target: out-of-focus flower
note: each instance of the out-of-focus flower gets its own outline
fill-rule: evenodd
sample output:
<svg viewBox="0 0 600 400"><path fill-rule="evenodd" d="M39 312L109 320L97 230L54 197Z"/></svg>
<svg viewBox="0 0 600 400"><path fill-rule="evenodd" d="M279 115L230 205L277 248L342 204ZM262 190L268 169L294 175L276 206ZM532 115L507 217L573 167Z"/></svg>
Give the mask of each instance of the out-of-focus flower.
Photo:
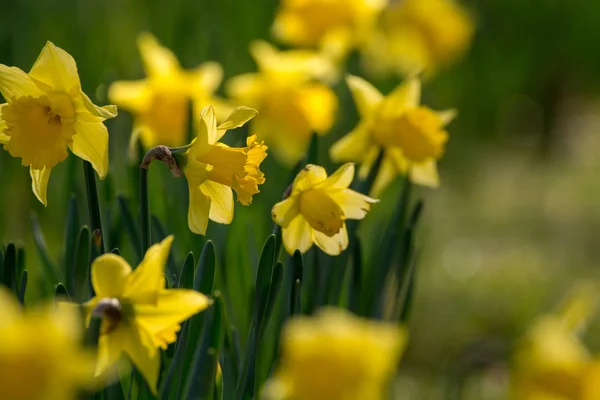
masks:
<svg viewBox="0 0 600 400"><path fill-rule="evenodd" d="M330 255L339 255L348 245L348 237L345 219L364 219L372 204L378 201L348 188L354 178L354 165L349 163L339 168L335 173L328 177L325 169L319 166L309 164L295 177L289 197L275 205L272 210L272 218L277 224L281 225L283 230L282 234L284 247L290 255L298 248L303 254L315 243L321 250Z"/></svg>
<svg viewBox="0 0 600 400"><path fill-rule="evenodd" d="M189 101L193 103L194 115L198 115L207 104L219 104L218 109L226 113L228 108L213 96L221 81L223 72L221 66L215 62L207 62L191 70L183 70L174 54L160 44L154 36L144 33L138 39L138 46L147 78L135 81L117 81L109 87L109 98L119 106L135 114L135 124L132 136L132 144L140 137L145 148L150 148L160 145L175 147L184 145L188 139L187 135L189 112Z"/></svg>
<svg viewBox="0 0 600 400"><path fill-rule="evenodd" d="M23 313L20 306L6 289L0 286L0 356L0 398L15 400L31 400L76 399L79 390L91 387L94 383L94 371L95 361L92 355L81 347L83 332L78 310L73 308L67 309L58 308L54 305L36 308Z"/></svg>
<svg viewBox="0 0 600 400"><path fill-rule="evenodd" d="M228 129L233 129L243 125L257 114L257 110L247 107L237 107L224 122L217 126L216 118L212 106L208 106L202 111L198 134L186 151L183 163L183 170L189 186L189 199L188 224L191 231L195 233L205 235L209 219L219 223L230 224L233 218L234 204L232 189L236 192L238 201L244 205L249 205L254 194L259 193L258 185L265 182L264 174L259 169L261 163L266 157L267 146L257 140L256 135L249 136L246 142L247 146L243 148L233 148L218 142Z"/></svg>
<svg viewBox="0 0 600 400"><path fill-rule="evenodd" d="M274 21L273 30L276 37L286 44L298 47L320 48L327 54L338 60L344 57L351 49L360 45L371 32L381 11L385 8L388 0L283 0Z"/></svg>
<svg viewBox="0 0 600 400"><path fill-rule="evenodd" d="M579 336L581 329L587 322L597 302L595 290L589 286L579 287L563 309L551 314L540 317L531 327L517 347L514 359L514 368L512 376L511 397L516 400L590 400L599 398L600 390L598 383L600 376L600 361L594 361Z"/></svg>
<svg viewBox="0 0 600 400"><path fill-rule="evenodd" d="M251 123L252 131L261 132L261 136L272 149L279 161L287 165L292 165L301 159L305 152L313 132L322 135L328 133L333 124L335 112L337 108L337 99L331 88L316 79L330 79L334 73L331 63L313 52L301 50L279 51L265 42L255 42L249 47L260 72L243 74L231 79L226 86L228 94L239 104L245 104L257 109L260 113Z"/></svg>
<svg viewBox="0 0 600 400"><path fill-rule="evenodd" d="M98 362L96 366L96 375L102 374L115 365L124 352L142 374L155 395L160 367L160 353L158 348L166 349L169 344L176 341L176 333L180 328L180 323L195 314L207 308L210 303L208 297L196 291L183 289L165 289L164 267L174 237L170 236L160 243L150 247L141 263L135 270L120 256L113 254L106 254L99 257L93 262L91 269L92 282L96 295L84 305L88 322L92 316L101 318L100 335L98 345Z"/></svg>
<svg viewBox="0 0 600 400"><path fill-rule="evenodd" d="M337 162L352 161L361 163L360 176L366 176L375 161L380 150L384 151L384 157L372 191L376 195L384 188L399 174L408 174L414 183L435 188L439 185L436 162L443 154L448 135L444 128L455 116L455 111L436 112L420 104L421 86L419 78L410 78L385 97L367 81L355 76L348 76L347 81L361 118L359 124L348 134L334 144L330 150L331 158Z"/></svg>
<svg viewBox="0 0 600 400"><path fill-rule="evenodd" d="M106 176L108 169L108 131L102 122L117 115L116 106L97 107L82 90L75 61L68 53L48 41L28 74L20 69L0 64L0 92L8 103L0 104L0 142L11 155L22 159L22 165L30 168L30 173L32 180L32 190L41 203L47 205L46 195L48 182L52 168L67 158L69 149L76 155L85 160L89 161L102 179Z"/></svg>
<svg viewBox="0 0 600 400"><path fill-rule="evenodd" d="M393 375L406 342L406 332L395 324L360 319L342 309L323 309L314 317L297 317L288 322L282 333L282 355L279 367L274 376L267 384L264 391L265 397L271 400L279 399L300 400L378 400L386 398L386 384Z"/></svg>
<svg viewBox="0 0 600 400"><path fill-rule="evenodd" d="M380 23L366 44L363 49L364 60L368 68L375 72L395 71L404 74L413 74L425 70L429 73L438 68L450 64L460 57L470 45L474 29L471 17L462 7L453 0L405 0L395 3L383 12Z"/></svg>

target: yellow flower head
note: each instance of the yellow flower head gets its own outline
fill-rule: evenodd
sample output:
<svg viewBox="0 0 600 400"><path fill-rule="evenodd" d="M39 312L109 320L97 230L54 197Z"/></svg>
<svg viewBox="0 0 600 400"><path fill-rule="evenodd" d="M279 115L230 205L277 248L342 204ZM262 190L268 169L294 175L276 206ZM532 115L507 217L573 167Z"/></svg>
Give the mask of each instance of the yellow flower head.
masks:
<svg viewBox="0 0 600 400"><path fill-rule="evenodd" d="M223 72L221 66L214 62L207 62L192 70L183 70L174 54L168 49L164 47L151 35L147 33L139 36L138 44L147 78L136 81L119 81L112 84L109 89L109 98L119 106L133 113L136 118L132 141L140 137L145 148L150 148L160 145L174 147L183 146L187 142L188 104L192 100L196 116L206 104L216 104L213 94L221 82Z"/></svg>
<svg viewBox="0 0 600 400"><path fill-rule="evenodd" d="M379 201L352 190L348 188L354 178L354 165L349 163L342 166L335 173L328 177L324 168L316 165L308 165L298 174L293 183L290 196L273 207L272 212L273 221L282 226L282 234L284 247L290 255L297 249L304 253L315 243L321 250L330 255L339 255L348 245L348 238L345 219L363 219L370 209L370 205Z"/></svg>
<svg viewBox="0 0 600 400"><path fill-rule="evenodd" d="M224 122L217 126L214 110L211 105L202 111L198 134L186 152L183 170L189 185L189 199L188 224L191 231L195 233L205 235L209 219L219 223L230 224L233 218L234 206L232 189L236 192L238 201L244 205L249 205L254 194L259 193L258 185L265 182L264 174L259 169L260 164L266 157L267 146L262 142L257 141L256 135L249 136L246 141L247 146L243 148L233 148L218 142L228 129L233 129L243 125L257 114L257 110L247 107L237 107Z"/></svg>
<svg viewBox="0 0 600 400"><path fill-rule="evenodd" d="M583 286L578 288L560 312L543 316L535 321L517 347L514 359L514 369L512 379L512 399L575 399L590 400L599 398L582 394L591 392L600 393L600 389L590 377L598 377L600 362L594 361L579 337L580 329L588 320L597 302L596 290L590 286Z"/></svg>
<svg viewBox="0 0 600 400"><path fill-rule="evenodd" d="M283 0L274 22L273 29L275 36L287 44L299 47L319 47L337 58L343 57L349 50L361 43L373 27L379 14L387 4L387 0Z"/></svg>
<svg viewBox="0 0 600 400"><path fill-rule="evenodd" d="M160 243L149 248L143 260L135 270L121 257L114 254L106 254L99 257L93 262L91 269L92 282L96 295L84 305L88 321L92 317L102 317L98 347L98 362L96 368L96 375L104 373L118 361L121 355L125 353L142 374L155 395L160 367L160 353L158 348L166 349L169 344L176 341L176 333L180 328L180 323L195 314L207 308L211 302L206 296L193 290L179 289L165 289L164 269L173 238L170 236Z"/></svg>
<svg viewBox="0 0 600 400"><path fill-rule="evenodd" d="M378 194L398 174L409 174L412 181L425 186L435 187L439 185L436 162L443 154L448 135L444 128L455 116L455 111L436 112L420 104L421 83L417 77L409 79L385 97L367 81L355 76L348 76L347 81L361 118L356 128L334 144L330 150L330 155L334 161L352 161L361 163L360 176L367 176L381 148L384 152L384 158L372 192Z"/></svg>
<svg viewBox="0 0 600 400"><path fill-rule="evenodd" d="M265 394L268 399L315 400L380 400L385 398L385 387L388 380L393 376L406 341L406 333L395 324L371 321L361 319L343 310L330 308L322 310L314 317L297 317L287 324L282 334L282 356L278 371L265 388Z"/></svg>
<svg viewBox="0 0 600 400"><path fill-rule="evenodd" d="M7 290L0 286L0 360L0 398L15 400L31 400L76 399L80 389L88 388L93 385L95 360L91 354L83 350L80 343L83 333L78 311L74 309L60 309L53 305L37 308L23 313L19 305Z"/></svg>
<svg viewBox="0 0 600 400"><path fill-rule="evenodd" d="M453 0L405 0L395 4L384 11L381 20L380 29L373 34L365 47L366 63L375 71L380 71L388 69L410 74L424 70L430 72L436 68L444 66L453 62L465 52L470 44L474 29L472 20L468 13L458 4Z"/></svg>
<svg viewBox="0 0 600 400"><path fill-rule="evenodd" d="M263 138L272 149L279 161L289 166L293 165L303 157L313 132L322 135L328 133L332 126L337 105L337 99L331 88L316 79L330 79L336 74L330 62L313 52L302 50L279 51L265 42L254 42L251 46L251 52L258 66L259 72L243 74L233 78L229 81L226 88L230 96L239 104L246 104L257 109L261 112L252 122L252 130L260 132Z"/></svg>
<svg viewBox="0 0 600 400"><path fill-rule="evenodd" d="M46 195L51 169L59 163L67 158L69 149L76 155L85 160L89 161L102 179L106 176L108 169L108 131L102 122L117 115L116 106L97 107L82 91L75 60L68 53L48 41L28 74L20 69L0 64L0 92L8 103L0 104L0 142L11 155L22 159L22 165L30 168L30 174L32 178L32 190L41 203L47 205Z"/></svg>

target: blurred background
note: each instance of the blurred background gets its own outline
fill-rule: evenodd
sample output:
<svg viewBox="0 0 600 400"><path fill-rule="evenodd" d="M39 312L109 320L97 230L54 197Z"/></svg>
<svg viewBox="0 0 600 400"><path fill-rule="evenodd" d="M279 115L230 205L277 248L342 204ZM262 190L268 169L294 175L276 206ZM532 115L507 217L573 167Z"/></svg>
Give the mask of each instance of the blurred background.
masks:
<svg viewBox="0 0 600 400"><path fill-rule="evenodd" d="M441 187L436 190L419 189L418 196L425 199L425 212L419 235L420 272L411 323L411 339L395 387L400 399L501 399L506 397L511 348L535 316L550 309L575 282L598 279L600 208L600 135L600 52L595 48L600 41L600 1L466 0L462 3L474 18L475 32L472 44L462 59L425 80L423 102L436 109L457 108L460 116L449 128L451 139L440 165ZM115 79L132 80L144 77L135 39L140 32L150 32L175 53L185 69L209 60L220 62L227 78L256 69L247 46L256 37L272 41L271 26L278 4L276 0L165 1L119 0L3 0L0 15L0 63L29 70L47 39L68 51L77 61L83 88L98 104L106 104L106 86ZM36 272L42 260L35 247L30 212L37 214L50 254L58 261L61 256L67 203L71 193L78 194L81 218L88 218L81 161L73 156L53 170L46 209L31 194L29 172L3 150L0 154L0 243L15 242L26 248L26 268ZM268 179L251 208L236 207L236 219L225 237L224 228L211 223L208 236L215 240L224 257L256 259L261 244L271 230L270 209L286 187L290 172L269 159L263 167ZM135 209L137 202L137 169L129 165L126 151L133 119L124 111L117 119L109 121L111 169L108 179L100 183L105 222L126 258L134 259L130 244L124 241L116 195L124 195ZM185 230L187 202L184 181L171 179L164 165L151 166L151 211L163 220L168 230L177 232L177 263L192 248L197 256L204 239ZM342 81L334 87L340 99L340 118L321 146L321 163L333 170L325 149L358 121L347 87ZM348 71L364 75L385 93L402 80L396 76L368 76L356 54L349 59ZM594 321L585 339L592 350L600 350L600 323ZM384 219L390 210L375 208L370 226ZM397 195L397 183L383 195L383 199Z"/></svg>

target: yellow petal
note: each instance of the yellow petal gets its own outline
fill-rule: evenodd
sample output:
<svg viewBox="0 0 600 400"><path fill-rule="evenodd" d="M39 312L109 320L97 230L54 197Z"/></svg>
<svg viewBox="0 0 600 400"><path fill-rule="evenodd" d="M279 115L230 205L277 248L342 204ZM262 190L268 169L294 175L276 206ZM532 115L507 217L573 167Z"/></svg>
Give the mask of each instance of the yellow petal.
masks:
<svg viewBox="0 0 600 400"><path fill-rule="evenodd" d="M336 170L333 174L323 181L316 186L317 188L344 189L349 187L352 182L354 175L355 171L354 164L350 163L346 163Z"/></svg>
<svg viewBox="0 0 600 400"><path fill-rule="evenodd" d="M47 188L51 170L50 168L45 167L41 170L37 170L32 167L30 169L30 173L32 180L32 189L34 193L40 202L46 206L47 206L47 198L46 196L47 192Z"/></svg>
<svg viewBox="0 0 600 400"><path fill-rule="evenodd" d="M207 308L210 304L209 298L203 294L193 290L178 289L164 290L159 294L156 306L150 305L145 305L135 306L136 321L143 326L152 335L160 335L159 340L154 342L164 348L173 341L164 341L160 339L167 337L176 339L175 333L179 330L181 323L193 315Z"/></svg>
<svg viewBox="0 0 600 400"><path fill-rule="evenodd" d="M101 335L98 339L98 356L95 375L98 376L104 374L116 365L124 349L124 347L127 342L127 331L125 326L122 323L109 333Z"/></svg>
<svg viewBox="0 0 600 400"><path fill-rule="evenodd" d="M383 96L375 87L365 80L357 76L352 75L348 75L346 80L351 92L359 114L361 118L365 118L372 113L382 100Z"/></svg>
<svg viewBox="0 0 600 400"><path fill-rule="evenodd" d="M201 114L201 121L198 132L196 140L197 142L197 146L202 146L207 143L210 144L214 144L218 139L217 126L215 113L213 107L210 105L204 108ZM198 149L194 151L196 152L202 148L198 147Z"/></svg>
<svg viewBox="0 0 600 400"><path fill-rule="evenodd" d="M288 197L288 198L274 205L272 209L271 214L273 219L276 223L284 228L287 228L291 221L298 215L299 211L299 205L296 197Z"/></svg>
<svg viewBox="0 0 600 400"><path fill-rule="evenodd" d="M131 112L138 113L146 109L150 100L150 93L148 81L144 79L145 80L131 81L117 81L111 84L108 91L108 97L110 101L123 108Z"/></svg>
<svg viewBox="0 0 600 400"><path fill-rule="evenodd" d="M207 93L213 93L219 86L223 77L223 69L219 63L215 62L206 62L189 72L194 83L194 90L199 89Z"/></svg>
<svg viewBox="0 0 600 400"><path fill-rule="evenodd" d="M8 142L11 138L5 134L4 131L7 127L6 121L2 118L2 108L8 104L9 103L3 103L5 104L0 104L0 144L4 144Z"/></svg>
<svg viewBox="0 0 600 400"><path fill-rule="evenodd" d="M128 326L127 342L124 348L125 352L141 373L151 390L152 394L156 395L160 368L160 351L154 345L151 335L142 328L134 324Z"/></svg>
<svg viewBox="0 0 600 400"><path fill-rule="evenodd" d="M226 118L227 119L216 128L221 131L234 129L240 127L253 118L258 114L258 111L252 108L244 106L236 107L230 115ZM219 140L222 136L224 132L218 136L217 140Z"/></svg>
<svg viewBox="0 0 600 400"><path fill-rule="evenodd" d="M324 134L328 133L334 123L334 119L338 104L337 98L331 89L326 85L319 83L313 83L304 87L300 92L298 98L298 104L308 122L310 128L319 134Z"/></svg>
<svg viewBox="0 0 600 400"><path fill-rule="evenodd" d="M347 231L345 223L338 233L330 237L323 233L315 230L313 230L313 239L317 246L323 251L327 254L334 256L338 255L347 248L348 244L348 238Z"/></svg>
<svg viewBox="0 0 600 400"><path fill-rule="evenodd" d="M16 67L9 67L0 63L0 92L7 101L11 101L13 98L23 96L29 96L38 97L43 94L30 77L22 70Z"/></svg>
<svg viewBox="0 0 600 400"><path fill-rule="evenodd" d="M194 233L205 236L210 212L211 202L210 198L202 193L198 187L190 185L189 188L188 224L190 230Z"/></svg>
<svg viewBox="0 0 600 400"><path fill-rule="evenodd" d="M92 122L77 118L75 125L75 134L73 137L73 141L70 147L74 154L83 159L90 162L99 175L100 179L104 179L108 171L108 141L109 137L107 129L101 121Z"/></svg>
<svg viewBox="0 0 600 400"><path fill-rule="evenodd" d="M393 116L402 114L407 109L419 107L421 93L421 83L419 79L415 77L413 77L402 83L387 96L383 102L381 112L388 116Z"/></svg>
<svg viewBox="0 0 600 400"><path fill-rule="evenodd" d="M417 184L433 188L439 187L439 178L438 174L437 167L435 160L430 160L423 163L415 164L412 165L410 171L410 177L413 182Z"/></svg>
<svg viewBox="0 0 600 400"><path fill-rule="evenodd" d="M289 224L287 227L282 230L282 236L284 247L291 256L297 248L301 253L305 253L312 245L312 229L304 217L299 213Z"/></svg>
<svg viewBox="0 0 600 400"><path fill-rule="evenodd" d="M167 76L177 72L180 70L180 66L174 54L168 49L160 44L154 36L148 33L143 33L138 38L137 42L146 73L148 76L159 75Z"/></svg>
<svg viewBox="0 0 600 400"><path fill-rule="evenodd" d="M398 176L399 172L395 163L392 158L388 156L387 151L386 155L382 161L380 168L378 172L370 194L375 197L378 197L387 186Z"/></svg>
<svg viewBox="0 0 600 400"><path fill-rule="evenodd" d="M225 185L210 181L205 181L199 188L202 193L210 198L210 205L209 218L215 222L225 224L230 224L233 218L234 210L234 205L232 189Z"/></svg>
<svg viewBox="0 0 600 400"><path fill-rule="evenodd" d="M313 187L317 184L323 181L328 177L326 171L323 167L316 165L308 164L300 171L294 180L293 185L292 196L298 193Z"/></svg>
<svg viewBox="0 0 600 400"><path fill-rule="evenodd" d="M346 219L355 219L359 220L364 218L370 209L370 204L377 203L380 201L372 198L350 189L346 189L335 193L331 193L330 196L342 209Z"/></svg>
<svg viewBox="0 0 600 400"><path fill-rule="evenodd" d="M438 112L437 113L441 120L443 125L445 126L449 124L457 117L458 113L459 112L455 109L450 109Z"/></svg>
<svg viewBox="0 0 600 400"><path fill-rule="evenodd" d="M72 56L62 49L54 45L52 42L48 41L40 53L29 74L34 79L47 85L56 91L61 91L69 94L73 87L80 87L80 83L76 63Z"/></svg>
<svg viewBox="0 0 600 400"><path fill-rule="evenodd" d="M367 149L373 146L369 130L369 124L363 119L352 131L334 143L330 149L330 156L334 162L342 162L347 161L362 162L368 153Z"/></svg>
<svg viewBox="0 0 600 400"><path fill-rule="evenodd" d="M88 114L91 115L94 121L98 118L103 121L104 120L116 117L118 113L116 105L111 105L99 106L95 105L84 92L80 91L80 95L83 101L83 104Z"/></svg>
<svg viewBox="0 0 600 400"><path fill-rule="evenodd" d="M142 261L139 265L129 276L128 282L123 292L122 297L129 299L137 303L146 303L155 304L157 300L159 292L163 289L164 281L164 272L167 259L173 239L172 235L166 238L160 243L152 245L147 251Z"/></svg>
<svg viewBox="0 0 600 400"><path fill-rule="evenodd" d="M108 253L96 258L92 264L91 269L92 282L97 298L107 298L120 297L124 292L125 287L128 282L128 277L131 273L132 269L128 263L121 257L112 253Z"/></svg>
<svg viewBox="0 0 600 400"><path fill-rule="evenodd" d="M22 315L22 311L20 305L16 300L13 294L4 286L0 286L0 328L10 324L14 323L14 320L18 318Z"/></svg>

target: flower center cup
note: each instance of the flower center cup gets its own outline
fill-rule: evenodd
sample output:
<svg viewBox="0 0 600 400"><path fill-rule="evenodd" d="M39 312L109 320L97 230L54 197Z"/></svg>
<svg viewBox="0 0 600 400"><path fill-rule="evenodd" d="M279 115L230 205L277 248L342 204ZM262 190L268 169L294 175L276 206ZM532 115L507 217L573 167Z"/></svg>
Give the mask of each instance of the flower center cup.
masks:
<svg viewBox="0 0 600 400"><path fill-rule="evenodd" d="M338 233L343 226L345 218L341 207L322 190L309 190L301 194L300 203L300 211L312 228L325 234L330 237Z"/></svg>

